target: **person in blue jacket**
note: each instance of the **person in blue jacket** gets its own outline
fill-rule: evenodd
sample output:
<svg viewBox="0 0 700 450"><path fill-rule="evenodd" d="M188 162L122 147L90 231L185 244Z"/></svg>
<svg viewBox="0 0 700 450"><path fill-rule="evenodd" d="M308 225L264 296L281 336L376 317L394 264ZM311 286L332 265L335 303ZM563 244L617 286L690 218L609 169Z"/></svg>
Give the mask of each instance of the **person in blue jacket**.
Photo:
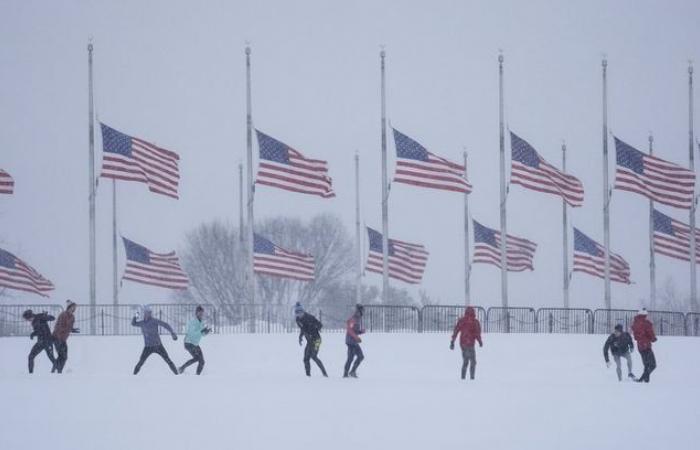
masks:
<svg viewBox="0 0 700 450"><path fill-rule="evenodd" d="M163 327L171 334L173 340L177 340L177 336L170 325L160 320L153 318L150 308L147 305L143 310L143 320L137 320L137 316L133 317L131 324L136 327L139 327L144 337L144 347L139 360L134 369L133 374L137 375L142 366L150 355L155 353L161 356L168 365L172 372L176 375L178 374L177 368L169 357L169 356L161 341L158 328Z"/></svg>
<svg viewBox="0 0 700 450"><path fill-rule="evenodd" d="M179 373L182 374L187 367L195 363L198 363L196 371L197 375L200 375L203 369L205 363L202 350L199 344L202 337L210 333L212 330L205 326L202 321L204 313L204 309L201 305L197 305L195 312L195 317L188 322L186 334L184 341L184 347L190 354L192 358L183 364L179 369Z"/></svg>

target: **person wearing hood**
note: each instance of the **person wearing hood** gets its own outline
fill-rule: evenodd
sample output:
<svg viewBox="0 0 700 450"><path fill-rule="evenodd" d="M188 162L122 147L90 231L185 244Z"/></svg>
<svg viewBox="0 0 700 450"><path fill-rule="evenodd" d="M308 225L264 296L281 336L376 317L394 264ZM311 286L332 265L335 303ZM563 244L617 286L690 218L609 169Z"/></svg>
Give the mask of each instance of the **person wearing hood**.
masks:
<svg viewBox="0 0 700 450"><path fill-rule="evenodd" d="M27 309L22 315L25 320L30 322L33 330L30 336L31 341L37 336L37 341L33 346L28 356L28 368L30 375L34 371L34 358L44 350L52 364L52 369L56 364L56 360L53 351L53 340L50 328L48 322L55 320L54 316L50 315L45 312L35 314L31 309Z"/></svg>
<svg viewBox="0 0 700 450"><path fill-rule="evenodd" d="M170 325L162 321L152 317L152 313L149 307L145 307L143 311L143 320L137 320L137 316L134 316L131 322L132 326L141 328L144 339L144 348L141 354L138 362L134 369L133 374L138 374L142 366L150 355L154 353L160 355L167 364L173 373L177 375L178 371L175 365L170 358L166 350L162 344L159 333L159 328L163 326L171 335L173 340L177 340L177 336Z"/></svg>
<svg viewBox="0 0 700 450"><path fill-rule="evenodd" d="M299 345L302 346L302 338L306 338L306 344L303 361L305 370L307 376L311 376L311 367L310 360L314 361L321 371L324 377L328 376L322 361L318 357L321 341L320 331L322 327L322 323L313 315L305 311L301 304L297 302L294 307L294 311L296 322L300 329L299 339Z"/></svg>
<svg viewBox="0 0 700 450"><path fill-rule="evenodd" d="M179 373L182 374L187 367L195 363L199 363L196 370L197 375L200 375L205 364L202 350L199 344L202 337L210 333L211 329L205 326L202 321L204 314L204 308L200 305L198 305L195 310L195 317L188 322L186 334L184 341L184 347L190 354L192 358L183 364L179 369Z"/></svg>
<svg viewBox="0 0 700 450"><path fill-rule="evenodd" d="M622 324L617 324L614 328L613 333L609 336L604 345L603 352L606 365L610 368L609 352L611 352L616 365L616 372L619 381L622 381L621 359L624 358L626 360L628 372L628 378L634 380L635 378L632 372L632 360L631 355L634 350L634 346L632 338L629 333L624 331Z"/></svg>
<svg viewBox="0 0 700 450"><path fill-rule="evenodd" d="M357 369L365 357L359 344L363 341L360 337L365 331L362 321L364 310L364 306L357 303L354 314L346 321L346 332L347 358L344 368L344 378L350 377L357 378Z"/></svg>
<svg viewBox="0 0 700 450"><path fill-rule="evenodd" d="M467 369L469 369L470 379L474 380L475 376L476 359L475 342L478 342L481 348L483 344L481 337L481 326L479 321L476 317L476 313L474 307L466 307L464 316L458 320L453 332L449 349L454 350L454 342L458 335L460 335L460 346L462 351L463 361L461 372L461 378L464 379L466 378Z"/></svg>
<svg viewBox="0 0 700 450"><path fill-rule="evenodd" d="M56 363L52 369L52 373L55 372L62 373L68 357L67 339L71 333L79 333L79 329L73 327L75 319L74 315L77 305L70 300L66 301L67 306L65 311L61 312L58 317L53 332L53 341L57 354Z"/></svg>
<svg viewBox="0 0 700 450"><path fill-rule="evenodd" d="M654 332L653 325L647 318L648 312L644 307L633 320L632 329L634 338L637 342L637 347L643 362L644 370L643 375L636 381L649 383L650 379L650 374L655 370L656 366L655 356L652 349L652 343L658 341Z"/></svg>

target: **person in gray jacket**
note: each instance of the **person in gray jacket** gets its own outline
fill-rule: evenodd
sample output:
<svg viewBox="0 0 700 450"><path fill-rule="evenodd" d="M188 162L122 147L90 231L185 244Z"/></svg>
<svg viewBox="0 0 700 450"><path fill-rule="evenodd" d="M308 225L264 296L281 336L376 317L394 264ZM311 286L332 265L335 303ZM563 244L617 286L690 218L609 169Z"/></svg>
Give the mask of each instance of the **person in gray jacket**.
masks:
<svg viewBox="0 0 700 450"><path fill-rule="evenodd" d="M170 325L160 320L153 318L149 307L144 307L143 320L137 320L137 316L133 317L131 324L136 327L139 327L144 337L144 348L132 374L137 375L146 360L151 354L155 353L161 356L168 365L173 373L177 375L178 371L175 365L170 358L166 350L162 344L159 333L159 328L162 327L170 332L173 340L177 340L177 336Z"/></svg>

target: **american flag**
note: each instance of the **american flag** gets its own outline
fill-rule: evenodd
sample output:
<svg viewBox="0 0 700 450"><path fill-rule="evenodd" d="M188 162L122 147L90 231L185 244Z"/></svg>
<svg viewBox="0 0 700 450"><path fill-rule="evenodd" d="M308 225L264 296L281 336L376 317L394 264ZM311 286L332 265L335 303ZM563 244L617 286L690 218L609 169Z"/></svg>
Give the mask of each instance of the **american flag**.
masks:
<svg viewBox="0 0 700 450"><path fill-rule="evenodd" d="M695 173L680 166L646 154L615 138L617 165L615 188L640 194L650 199L666 205L686 209L690 209L694 200Z"/></svg>
<svg viewBox="0 0 700 450"><path fill-rule="evenodd" d="M254 238L254 271L260 274L269 275L306 281L313 281L315 277L315 264L313 256L287 250L273 243L269 240L255 233Z"/></svg>
<svg viewBox="0 0 700 450"><path fill-rule="evenodd" d="M13 194L14 182L13 178L8 173L1 169L0 170L0 194Z"/></svg>
<svg viewBox="0 0 700 450"><path fill-rule="evenodd" d="M512 153L511 182L536 191L558 195L572 207L578 207L583 204L584 194L583 185L578 179L559 170L545 161L530 144L511 132L511 147Z"/></svg>
<svg viewBox="0 0 700 450"><path fill-rule="evenodd" d="M394 181L417 186L466 193L470 193L473 189L464 176L465 167L431 153L420 144L407 136L393 129L397 154L397 163Z"/></svg>
<svg viewBox="0 0 700 450"><path fill-rule="evenodd" d="M654 248L657 253L681 260L690 261L690 228L689 226L666 215L656 210L653 211L654 233L654 239L653 237ZM696 262L700 262L700 253L697 248L700 243L700 229L695 229L696 246Z"/></svg>
<svg viewBox="0 0 700 450"><path fill-rule="evenodd" d="M140 139L132 137L109 127L101 123L104 155L101 176L118 180L133 181L145 183L151 192L165 195L174 198L178 199L179 169L178 165L179 157L176 153L161 148Z"/></svg>
<svg viewBox="0 0 700 450"><path fill-rule="evenodd" d="M315 195L325 198L336 197L332 187L332 181L328 173L328 165L326 161L305 158L301 153L285 144L257 130L256 131L259 147L260 159L256 183L296 192Z"/></svg>
<svg viewBox="0 0 700 450"><path fill-rule="evenodd" d="M48 292L54 289L53 284L41 275L33 268L11 253L0 248L0 287L30 292L38 294L46 297Z"/></svg>
<svg viewBox="0 0 700 450"><path fill-rule="evenodd" d="M388 277L403 281L410 284L419 284L422 279L429 254L423 245L409 243L393 239L388 239ZM369 251L366 269L367 271L383 274L383 251L382 234L374 229L367 227L369 242Z"/></svg>
<svg viewBox="0 0 700 450"><path fill-rule="evenodd" d="M491 264L501 268L501 251L500 247L501 239L501 233L494 229L489 228L473 220L474 230L474 248L473 263L480 263ZM506 251L507 271L520 272L527 270L534 270L533 260L537 246L537 244L529 240L516 237L511 235L507 235L506 246Z"/></svg>
<svg viewBox="0 0 700 450"><path fill-rule="evenodd" d="M574 228L574 250L573 271L583 272L601 278L605 278L605 248L576 228ZM610 279L613 281L630 284L630 266L622 257L610 251Z"/></svg>
<svg viewBox="0 0 700 450"><path fill-rule="evenodd" d="M179 260L175 252L171 252L163 254L153 252L145 247L125 238L122 238L126 249L126 255L127 261L123 279L140 283L172 289L187 289L189 282L189 278L180 266Z"/></svg>

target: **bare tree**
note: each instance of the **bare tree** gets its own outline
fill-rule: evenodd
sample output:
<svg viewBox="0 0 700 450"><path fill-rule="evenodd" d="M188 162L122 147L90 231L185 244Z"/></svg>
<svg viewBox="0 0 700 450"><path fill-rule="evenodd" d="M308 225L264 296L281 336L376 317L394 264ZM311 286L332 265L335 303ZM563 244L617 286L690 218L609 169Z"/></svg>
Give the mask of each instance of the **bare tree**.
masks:
<svg viewBox="0 0 700 450"><path fill-rule="evenodd" d="M664 282L663 287L658 294L657 303L657 309L667 311L690 311L690 299L682 295L678 290L674 280L672 277L667 277Z"/></svg>

